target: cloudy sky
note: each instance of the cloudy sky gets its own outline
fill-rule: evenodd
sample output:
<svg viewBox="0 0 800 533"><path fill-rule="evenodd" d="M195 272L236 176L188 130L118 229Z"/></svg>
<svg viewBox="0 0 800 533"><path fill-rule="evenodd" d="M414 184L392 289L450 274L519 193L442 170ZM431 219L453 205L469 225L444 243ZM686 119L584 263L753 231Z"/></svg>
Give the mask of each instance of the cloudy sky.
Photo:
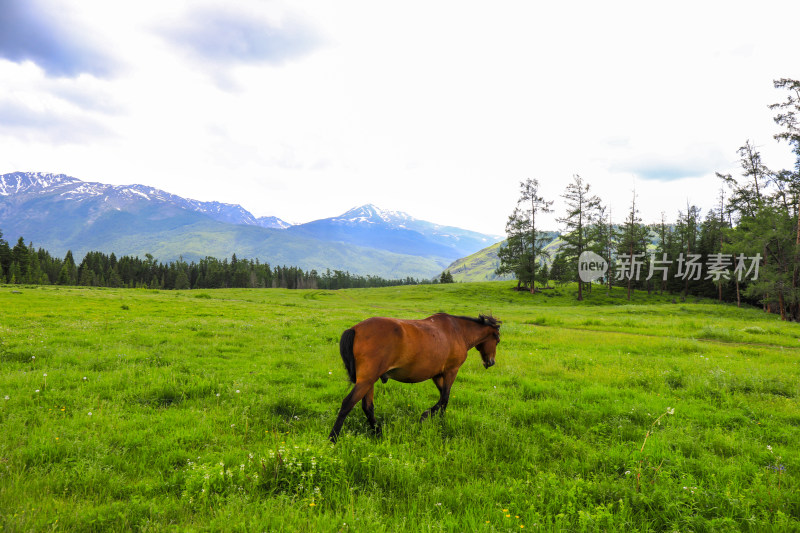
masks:
<svg viewBox="0 0 800 533"><path fill-rule="evenodd" d="M768 165L777 169L792 166L790 150L771 139L777 130L767 105L786 99L771 83L778 77L800 78L795 27L800 17L800 1L557 2L373 1L109 1L0 0L0 172L31 171L63 173L88 181L118 184L142 183L190 198L241 204L257 216L274 215L296 223L336 215L366 202L435 222L500 234L516 201L520 180L536 178L562 215L561 194L574 173L581 175L621 221L635 187L645 221L674 217L689 201L706 209L714 205L720 185L714 171L737 172L737 149L749 139L759 146Z"/></svg>

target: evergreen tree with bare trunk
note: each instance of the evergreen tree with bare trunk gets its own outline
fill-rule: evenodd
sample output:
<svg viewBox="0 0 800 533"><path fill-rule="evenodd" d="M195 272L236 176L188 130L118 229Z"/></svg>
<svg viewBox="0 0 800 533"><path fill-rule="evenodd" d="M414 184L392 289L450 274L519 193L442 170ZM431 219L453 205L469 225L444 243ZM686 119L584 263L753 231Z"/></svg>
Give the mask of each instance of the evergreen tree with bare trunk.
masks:
<svg viewBox="0 0 800 533"><path fill-rule="evenodd" d="M793 209L796 221L795 232L795 247L793 256L792 279L791 285L793 295L791 304L791 315L794 320L800 321L800 299L797 295L800 290L800 80L783 78L773 82L776 89L786 89L789 93L786 101L770 105L769 109L779 111L773 120L784 130L774 136L779 141L785 141L789 143L795 155L795 172L785 171L776 174L778 188L787 193L783 195L784 202L790 196L793 204L784 203L784 207L790 214Z"/></svg>
<svg viewBox="0 0 800 533"><path fill-rule="evenodd" d="M567 211L566 216L557 220L565 226L561 236L563 243L559 253L563 256L567 263L576 265L575 272L575 278L578 283L578 301L583 300L583 283L578 274L577 264L580 255L590 247L589 229L596 216L597 211L600 206L600 198L590 194L590 186L579 175L574 174L572 183L568 184L562 197L566 200Z"/></svg>
<svg viewBox="0 0 800 533"><path fill-rule="evenodd" d="M636 201L637 195L634 189L629 211L621 230L618 243L618 257L622 266L619 271L620 277L626 279L627 293L627 299L631 301L632 290L635 282L640 277L647 249L647 241L649 234L648 228L642 223Z"/></svg>
<svg viewBox="0 0 800 533"><path fill-rule="evenodd" d="M535 287L537 275L542 276L545 265L545 259L548 255L544 249L548 239L546 234L537 228L537 214L550 213L553 201L546 201L539 193L539 184L538 180L530 178L520 183L520 196L513 212L509 217L506 227L507 241L498 251L498 257L501 263L495 272L499 275L512 274L518 279L518 287L527 286L532 294L536 291ZM548 280L544 279L543 284Z"/></svg>

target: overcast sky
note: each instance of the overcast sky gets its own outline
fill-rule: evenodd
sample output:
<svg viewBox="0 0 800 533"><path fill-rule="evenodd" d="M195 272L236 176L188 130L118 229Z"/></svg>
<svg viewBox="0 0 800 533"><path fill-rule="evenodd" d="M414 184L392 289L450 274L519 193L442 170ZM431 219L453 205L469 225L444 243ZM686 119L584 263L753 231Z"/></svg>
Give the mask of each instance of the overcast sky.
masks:
<svg viewBox="0 0 800 533"><path fill-rule="evenodd" d="M139 1L135 2L0 0L0 172L31 171L63 173L91 182L150 185L189 198L241 204L257 216L272 215L297 223L335 215L367 202L440 223L501 235L523 179L536 178L559 216L563 214L561 195L573 174L579 173L622 221L635 186L645 221L656 221L663 210L671 220L689 201L707 210L715 204L720 185L714 171L737 173L737 148L750 139L761 148L766 163L776 169L793 165L789 148L772 140L777 130L767 105L786 99L773 85L774 78L800 78L796 24L800 17L800 1L583 2L355 1Z"/></svg>

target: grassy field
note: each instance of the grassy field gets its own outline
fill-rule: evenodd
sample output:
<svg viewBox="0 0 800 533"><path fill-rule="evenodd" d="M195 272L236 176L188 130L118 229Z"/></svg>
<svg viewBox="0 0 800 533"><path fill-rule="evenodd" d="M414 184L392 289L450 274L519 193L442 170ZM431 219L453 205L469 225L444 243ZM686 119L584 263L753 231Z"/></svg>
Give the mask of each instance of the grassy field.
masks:
<svg viewBox="0 0 800 533"><path fill-rule="evenodd" d="M632 304L597 289L578 306L568 291L532 296L511 291L514 281L339 291L227 290L178 292L44 287L0 287L0 528L4 531L212 530L237 531L800 531L800 327L755 310L703 302L672 303L672 297L637 296ZM375 406L384 437L374 438L359 407L352 412L335 447L326 440L339 406L350 387L337 350L341 331L370 315L422 318L437 311L471 315L490 312L504 321L496 366L485 371L476 352L471 353L455 382L446 416L419 424L419 415L439 398L433 383L376 385Z"/></svg>

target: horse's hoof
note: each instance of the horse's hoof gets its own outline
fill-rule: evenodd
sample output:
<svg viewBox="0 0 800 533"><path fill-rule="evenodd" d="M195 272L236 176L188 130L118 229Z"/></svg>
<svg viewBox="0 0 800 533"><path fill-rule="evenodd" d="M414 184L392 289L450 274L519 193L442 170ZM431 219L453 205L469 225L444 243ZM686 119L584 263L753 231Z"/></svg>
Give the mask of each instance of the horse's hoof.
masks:
<svg viewBox="0 0 800 533"><path fill-rule="evenodd" d="M424 422L430 415L431 414L430 410L426 410L428 411L423 412L420 418L420 422Z"/></svg>

